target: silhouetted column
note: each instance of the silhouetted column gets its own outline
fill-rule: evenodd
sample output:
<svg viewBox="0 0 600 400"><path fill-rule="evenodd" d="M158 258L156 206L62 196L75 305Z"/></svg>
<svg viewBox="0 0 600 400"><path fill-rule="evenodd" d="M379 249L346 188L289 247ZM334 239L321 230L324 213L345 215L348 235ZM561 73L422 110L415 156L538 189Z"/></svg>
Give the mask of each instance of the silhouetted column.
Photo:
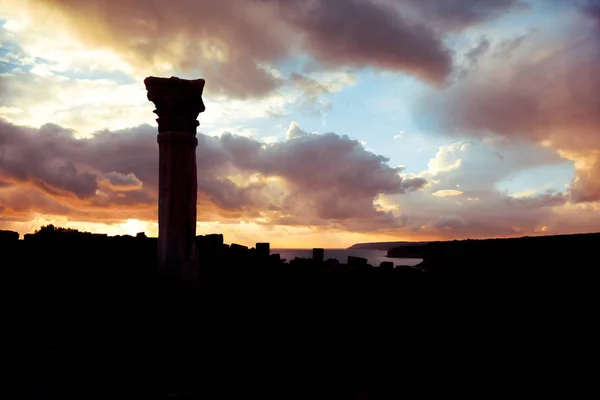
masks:
<svg viewBox="0 0 600 400"><path fill-rule="evenodd" d="M156 105L154 112L158 115L159 173L159 194L158 217L159 221L158 264L160 274L178 280L193 280L197 275L198 266L195 242L196 228L197 179L196 160L196 149L198 142L196 136L196 129L199 123L196 119L199 114L205 110L202 95L205 82L203 79L185 80L174 77L168 78L147 77L144 81L148 94L148 99Z"/></svg>

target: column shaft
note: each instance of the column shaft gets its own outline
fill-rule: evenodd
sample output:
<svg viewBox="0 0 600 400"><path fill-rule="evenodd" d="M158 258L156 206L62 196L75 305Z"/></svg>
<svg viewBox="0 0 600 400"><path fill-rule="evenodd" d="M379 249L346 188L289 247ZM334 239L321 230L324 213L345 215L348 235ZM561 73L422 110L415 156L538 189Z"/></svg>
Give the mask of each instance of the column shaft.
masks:
<svg viewBox="0 0 600 400"><path fill-rule="evenodd" d="M196 231L197 176L196 161L196 149L198 142L194 134L190 132L162 132L158 135L159 153L159 225L158 264L161 275L184 280L194 279L197 275L197 262L195 241Z"/></svg>

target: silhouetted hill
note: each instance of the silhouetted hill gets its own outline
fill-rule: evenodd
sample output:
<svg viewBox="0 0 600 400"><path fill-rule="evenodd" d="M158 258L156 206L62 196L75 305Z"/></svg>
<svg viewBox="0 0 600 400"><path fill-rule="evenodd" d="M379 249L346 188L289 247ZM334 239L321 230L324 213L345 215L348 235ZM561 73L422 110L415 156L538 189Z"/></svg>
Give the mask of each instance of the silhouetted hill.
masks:
<svg viewBox="0 0 600 400"><path fill-rule="evenodd" d="M399 247L406 246L421 246L426 244L429 242L406 242L401 241L397 242L383 242L361 243L357 243L347 248L349 249L372 250L388 250Z"/></svg>
<svg viewBox="0 0 600 400"><path fill-rule="evenodd" d="M425 251L427 247L428 243L414 245L413 244L409 244L394 248L387 251L387 257L392 258L423 258L425 255Z"/></svg>
<svg viewBox="0 0 600 400"><path fill-rule="evenodd" d="M564 276L591 273L595 275L597 271L593 261L598 257L596 249L600 247L600 233L578 234L512 238L432 242L422 248L414 248L422 253L423 262L419 266L431 272L440 273L446 276L455 276L467 273L474 277L484 275L492 276L517 274L522 277L534 275L541 276L549 274L563 274ZM392 249L389 254L398 254L405 250L404 248Z"/></svg>
<svg viewBox="0 0 600 400"><path fill-rule="evenodd" d="M480 241L435 242L425 246L424 268L390 268L389 263L375 269L360 257L350 257L346 265L329 260L296 259L286 264L262 242L254 248L225 243L222 235L197 236L200 278L194 286L164 281L156 272L157 239L142 235L109 237L47 226L19 241L10 233L7 240L0 240L1 281L10 306L3 320L11 337L3 340L5 354L28 366L26 381L19 387L25 398L206 398L217 399L242 398L259 393L261 398L359 399L396 398L388 390L421 395L442 384L444 377L455 383L465 379L463 366L460 380L450 378L459 360L469 359L469 350L503 368L502 354L514 363L524 345L529 356L559 358L556 347L566 339L547 341L552 329L544 329L541 335L527 335L528 325L538 326L544 314L556 325L566 313L573 321L563 325L574 331L578 321L594 321L584 306L594 304L597 282L597 250L600 246L600 234ZM495 374L476 359L469 361L481 374L470 373L464 387L471 387L473 380L490 379ZM382 392L389 396L378 397L379 382L387 376L393 385ZM535 342L544 351L532 356ZM509 332L511 322L519 328Z"/></svg>

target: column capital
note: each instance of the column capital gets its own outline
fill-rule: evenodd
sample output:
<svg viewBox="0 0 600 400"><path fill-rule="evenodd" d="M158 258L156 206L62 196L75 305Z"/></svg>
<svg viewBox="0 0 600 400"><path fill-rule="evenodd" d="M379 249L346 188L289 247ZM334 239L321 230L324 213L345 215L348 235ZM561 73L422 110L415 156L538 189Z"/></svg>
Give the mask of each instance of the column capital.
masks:
<svg viewBox="0 0 600 400"><path fill-rule="evenodd" d="M174 77L169 78L149 77L143 80L147 91L147 98L156 105L154 112L159 118L157 119L159 132L187 132L196 133L196 128L199 124L196 119L200 112L205 111L205 107L202 97L203 90L205 83L205 79L187 80Z"/></svg>

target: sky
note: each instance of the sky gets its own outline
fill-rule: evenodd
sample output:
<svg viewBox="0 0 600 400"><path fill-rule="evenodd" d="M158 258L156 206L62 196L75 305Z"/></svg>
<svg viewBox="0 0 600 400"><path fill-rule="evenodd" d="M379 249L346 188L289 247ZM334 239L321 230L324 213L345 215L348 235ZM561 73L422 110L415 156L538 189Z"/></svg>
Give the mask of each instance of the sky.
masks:
<svg viewBox="0 0 600 400"><path fill-rule="evenodd" d="M204 102L207 110L199 116L197 234L223 233L226 241L249 245L268 240L273 248L346 247L358 242L440 240L595 232L600 225L600 0L104 0L0 0L0 227L24 234L50 223L93 232L157 235L158 127L143 82L146 76L205 78Z"/></svg>

